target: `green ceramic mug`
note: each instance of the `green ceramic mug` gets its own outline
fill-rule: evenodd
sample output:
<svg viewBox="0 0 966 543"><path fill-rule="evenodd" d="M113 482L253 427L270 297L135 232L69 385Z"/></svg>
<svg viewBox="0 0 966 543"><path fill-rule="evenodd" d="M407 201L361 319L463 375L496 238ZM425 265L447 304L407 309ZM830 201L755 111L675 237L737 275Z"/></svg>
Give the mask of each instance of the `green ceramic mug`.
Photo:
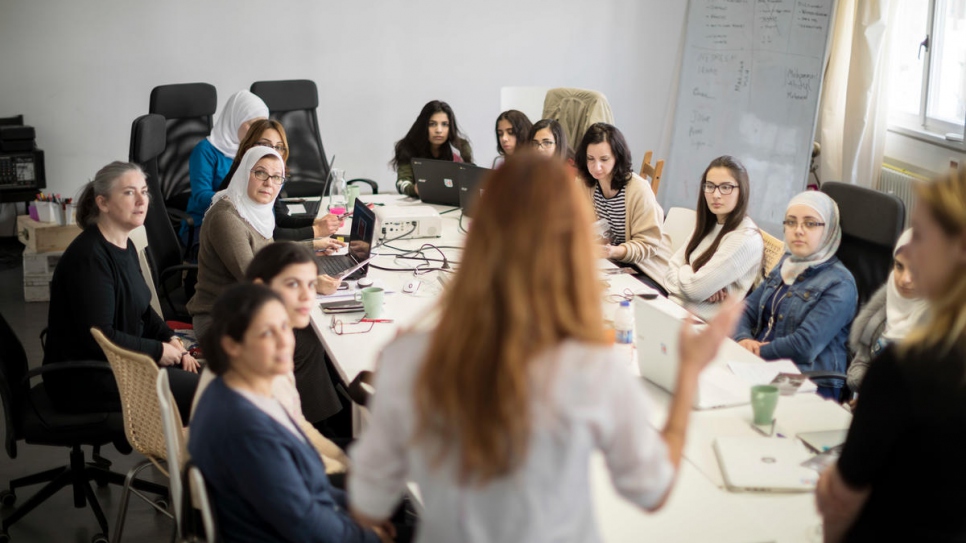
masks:
<svg viewBox="0 0 966 543"><path fill-rule="evenodd" d="M373 319L380 317L382 313L385 293L383 288L377 287L366 287L355 293L355 300L362 302L365 313L365 317Z"/></svg>

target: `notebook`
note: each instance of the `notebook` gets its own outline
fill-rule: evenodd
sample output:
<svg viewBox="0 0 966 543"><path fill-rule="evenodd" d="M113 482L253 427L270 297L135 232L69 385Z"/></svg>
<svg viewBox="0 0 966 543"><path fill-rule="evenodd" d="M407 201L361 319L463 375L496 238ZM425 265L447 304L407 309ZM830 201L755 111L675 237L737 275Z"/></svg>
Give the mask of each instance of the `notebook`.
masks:
<svg viewBox="0 0 966 543"><path fill-rule="evenodd" d="M678 341L682 320L658 307L658 303L635 299L635 330L638 361L641 376L673 394L676 388L679 359ZM748 384L736 376L723 366L711 366L704 371L699 379L698 388L693 407L697 409L709 409L734 406L750 403L750 388Z"/></svg>
<svg viewBox="0 0 966 543"><path fill-rule="evenodd" d="M373 211L358 198L355 203L348 244L348 250L346 255L326 256L317 256L316 259L321 273L334 277L340 277L346 271L370 259L376 220ZM368 271L368 264L366 264L342 279L357 279L366 275Z"/></svg>
<svg viewBox="0 0 966 543"><path fill-rule="evenodd" d="M411 163L416 187L421 201L425 203L452 206L460 206L460 188L458 183L461 163L450 161L427 159L412 159Z"/></svg>
<svg viewBox="0 0 966 543"><path fill-rule="evenodd" d="M814 490L819 476L817 472L800 465L812 456L798 440L794 439L755 437L718 437L713 444L726 487L731 491L746 492L809 492Z"/></svg>

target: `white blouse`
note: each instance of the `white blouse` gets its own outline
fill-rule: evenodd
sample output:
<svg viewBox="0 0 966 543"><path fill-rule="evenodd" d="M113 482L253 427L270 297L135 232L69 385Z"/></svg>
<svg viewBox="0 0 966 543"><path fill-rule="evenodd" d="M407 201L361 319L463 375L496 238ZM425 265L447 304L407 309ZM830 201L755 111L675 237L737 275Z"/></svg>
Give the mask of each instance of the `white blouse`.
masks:
<svg viewBox="0 0 966 543"><path fill-rule="evenodd" d="M663 439L649 423L649 404L640 379L632 375L612 348L567 341L533 364L532 421L528 457L517 471L480 487L459 485L455 460L451 456L435 469L431 463L433 449L427 442L412 442L416 422L413 386L429 344L429 333L413 333L397 339L384 350L378 371L370 425L350 453L353 463L348 490L351 505L369 518L386 518L391 514L409 480L418 483L425 506L417 541L503 542L508 541L594 542L599 540L591 500L588 461L595 449L604 453L614 487L628 500L646 509L657 505L669 489L674 473Z"/></svg>

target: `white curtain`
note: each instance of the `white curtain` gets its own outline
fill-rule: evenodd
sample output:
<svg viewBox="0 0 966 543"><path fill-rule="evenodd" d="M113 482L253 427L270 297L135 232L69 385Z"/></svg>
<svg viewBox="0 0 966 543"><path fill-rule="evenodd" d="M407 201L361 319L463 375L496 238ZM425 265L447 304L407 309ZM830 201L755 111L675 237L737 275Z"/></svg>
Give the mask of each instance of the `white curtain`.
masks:
<svg viewBox="0 0 966 543"><path fill-rule="evenodd" d="M883 157L888 116L889 38L898 0L838 0L832 37L831 47L820 107L820 177L822 181L840 181L876 188Z"/></svg>

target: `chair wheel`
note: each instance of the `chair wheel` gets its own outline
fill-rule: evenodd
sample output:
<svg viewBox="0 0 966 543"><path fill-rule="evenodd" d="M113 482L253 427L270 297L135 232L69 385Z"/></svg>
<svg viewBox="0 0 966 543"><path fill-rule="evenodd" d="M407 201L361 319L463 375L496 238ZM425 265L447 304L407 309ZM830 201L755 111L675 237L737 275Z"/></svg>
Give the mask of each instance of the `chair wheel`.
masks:
<svg viewBox="0 0 966 543"><path fill-rule="evenodd" d="M10 490L4 490L0 491L0 504L4 507L10 507L14 505L17 498L15 494ZM0 534L0 541L4 541L1 537L6 534Z"/></svg>
<svg viewBox="0 0 966 543"><path fill-rule="evenodd" d="M92 538L92 543L109 543L109 539L106 535L101 533L96 533Z"/></svg>
<svg viewBox="0 0 966 543"><path fill-rule="evenodd" d="M157 498L154 502L154 504L162 510L167 510L169 506L168 501L164 498ZM160 514L160 511L156 511L156 512Z"/></svg>

